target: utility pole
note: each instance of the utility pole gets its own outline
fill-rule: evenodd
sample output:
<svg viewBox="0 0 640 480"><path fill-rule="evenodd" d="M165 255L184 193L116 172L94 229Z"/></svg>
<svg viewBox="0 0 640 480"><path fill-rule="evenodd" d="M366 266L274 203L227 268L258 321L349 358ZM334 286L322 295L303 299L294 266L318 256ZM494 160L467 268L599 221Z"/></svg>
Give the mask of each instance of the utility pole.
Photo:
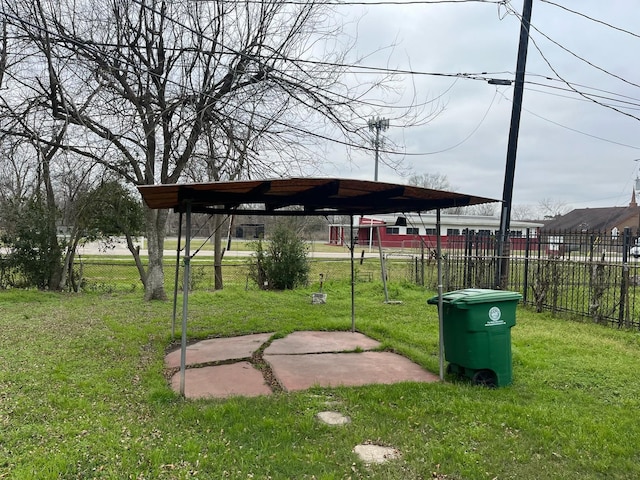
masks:
<svg viewBox="0 0 640 480"><path fill-rule="evenodd" d="M375 131L375 137L372 142L375 150L375 160L374 181L378 181L378 172L379 154L379 150L383 143L380 137L380 131L388 130L389 126L389 120L384 118L376 117L378 118L373 118L368 121L369 131Z"/></svg>
<svg viewBox="0 0 640 480"><path fill-rule="evenodd" d="M521 113L529 35L530 23L533 0L524 0L519 42L512 109L506 163L499 236L497 244L497 257L495 283L495 287L505 287L508 276L509 255L505 253L505 247L508 243L513 191L518 137Z"/></svg>
<svg viewBox="0 0 640 480"><path fill-rule="evenodd" d="M374 181L378 181L379 150L382 144L382 141L380 137L380 132L389 128L389 120L384 118L376 117L378 118L371 118L368 123L370 131L375 131L375 137L372 142L375 149L375 160ZM382 247L382 239L380 233L380 226L376 226L376 230L378 239L378 246L381 269L381 276L385 297L385 303L389 303L388 293L386 279L386 273L385 262ZM373 220L372 220L369 232L370 242L373 237Z"/></svg>

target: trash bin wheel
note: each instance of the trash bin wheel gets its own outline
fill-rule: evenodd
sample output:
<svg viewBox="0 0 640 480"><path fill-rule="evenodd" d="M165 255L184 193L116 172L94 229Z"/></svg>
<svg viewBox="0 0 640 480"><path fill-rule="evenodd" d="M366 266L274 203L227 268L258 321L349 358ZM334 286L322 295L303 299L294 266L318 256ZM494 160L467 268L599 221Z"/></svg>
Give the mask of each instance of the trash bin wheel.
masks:
<svg viewBox="0 0 640 480"><path fill-rule="evenodd" d="M497 378L496 374L492 371L487 369L476 371L473 375L472 380L473 384L478 385L489 387L493 388L497 386Z"/></svg>
<svg viewBox="0 0 640 480"><path fill-rule="evenodd" d="M445 369L445 374L447 375L459 377L462 375L462 371L463 369L459 365L452 363L448 363Z"/></svg>

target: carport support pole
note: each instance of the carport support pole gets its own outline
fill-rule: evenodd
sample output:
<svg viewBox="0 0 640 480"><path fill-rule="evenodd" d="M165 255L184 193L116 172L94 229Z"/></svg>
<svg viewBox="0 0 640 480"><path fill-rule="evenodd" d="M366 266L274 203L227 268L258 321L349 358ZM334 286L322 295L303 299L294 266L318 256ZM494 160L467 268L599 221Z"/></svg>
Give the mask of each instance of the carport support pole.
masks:
<svg viewBox="0 0 640 480"><path fill-rule="evenodd" d="M184 264L183 301L182 322L181 352L180 363L180 394L184 397L185 393L185 389L187 333L187 324L188 302L190 274L190 252L191 230L191 202L186 202L186 226Z"/></svg>
<svg viewBox="0 0 640 480"><path fill-rule="evenodd" d="M176 255L176 264L174 284L173 304L172 325L172 330L171 337L173 341L175 338L175 331L177 315L177 298L178 292L179 272L180 252L182 229L182 211L179 214L178 237Z"/></svg>
<svg viewBox="0 0 640 480"><path fill-rule="evenodd" d="M352 214L350 217L350 258L351 280L351 316L352 328L351 326L352 333L355 333L355 280L354 257L354 243L353 224L354 218Z"/></svg>
<svg viewBox="0 0 640 480"><path fill-rule="evenodd" d="M438 298L439 346L439 376L441 381L444 380L444 355L443 316L443 284L442 261L441 234L441 210L437 208L436 219L436 242L437 254Z"/></svg>
<svg viewBox="0 0 640 480"><path fill-rule="evenodd" d="M389 303L389 298L387 285L386 278L387 274L386 270L385 261L381 244L380 226L378 225L376 228L378 243L379 256L380 260L381 268L381 274L385 299L385 303Z"/></svg>

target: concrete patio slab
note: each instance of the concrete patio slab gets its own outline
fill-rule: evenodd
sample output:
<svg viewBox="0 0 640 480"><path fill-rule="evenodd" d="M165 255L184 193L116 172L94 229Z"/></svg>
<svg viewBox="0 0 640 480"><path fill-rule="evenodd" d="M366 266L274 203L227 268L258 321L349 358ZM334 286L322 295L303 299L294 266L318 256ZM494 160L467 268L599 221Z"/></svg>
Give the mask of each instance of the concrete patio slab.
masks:
<svg viewBox="0 0 640 480"><path fill-rule="evenodd" d="M290 334L284 338L274 340L269 347L265 348L265 355L272 355L281 354L285 355L298 354L325 353L336 352L346 352L358 350L371 350L379 347L380 343L360 333L355 332L325 331L299 331Z"/></svg>
<svg viewBox="0 0 640 480"><path fill-rule="evenodd" d="M190 399L211 398L225 398L233 396L246 396L251 397L265 395L270 395L272 391L265 381L261 372L257 370L248 362L243 361L233 364L185 369L185 397ZM178 372L171 378L171 384L174 391L179 391L180 383L180 373Z"/></svg>
<svg viewBox="0 0 640 480"><path fill-rule="evenodd" d="M380 343L359 333L343 332L295 332L284 338L275 340L263 352L262 359L269 367L260 371L252 365L254 354L268 342L272 335L268 333L206 340L189 345L186 352L185 389L184 394L186 398L224 398L237 395L254 396L271 394L274 378L285 391L297 391L313 387L358 386L370 384L388 384L405 381L430 382L439 380L438 376L425 370L405 357L389 352L366 351L379 347ZM180 372L175 372L180 363L180 350L176 350L165 356L165 364L171 375L171 385L175 392L180 392Z"/></svg>
<svg viewBox="0 0 640 480"><path fill-rule="evenodd" d="M272 334L268 333L248 335L226 338L219 338L204 340L187 346L186 353L186 366L233 360L248 359L258 350L268 341ZM176 368L180 366L180 348L169 353L165 358L165 366L168 368Z"/></svg>
<svg viewBox="0 0 640 480"><path fill-rule="evenodd" d="M372 384L388 384L405 381L430 382L438 381L439 377L425 370L405 357L389 352L363 352L361 353L337 353L298 355L265 355L264 358L271 367L275 377L286 391L294 391L307 389L316 386L358 386Z"/></svg>

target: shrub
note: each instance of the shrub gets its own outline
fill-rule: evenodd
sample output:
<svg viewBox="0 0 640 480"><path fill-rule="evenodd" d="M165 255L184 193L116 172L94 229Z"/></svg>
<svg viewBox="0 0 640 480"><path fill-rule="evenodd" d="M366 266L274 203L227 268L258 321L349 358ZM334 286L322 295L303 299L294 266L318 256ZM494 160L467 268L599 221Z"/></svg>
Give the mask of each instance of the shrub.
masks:
<svg viewBox="0 0 640 480"><path fill-rule="evenodd" d="M266 244L266 248L261 239L256 244L250 271L251 278L256 282L261 289L287 290L307 283L310 267L307 256L308 248L305 242L291 229L283 225L277 225L270 240Z"/></svg>
<svg viewBox="0 0 640 480"><path fill-rule="evenodd" d="M55 218L51 218L52 213L40 198L35 197L27 200L17 200L4 205L3 217L4 229L0 238L0 244L8 251L3 257L3 267L14 273L8 277L4 272L2 280L12 282L6 285L2 284L2 289L8 286L25 287L36 287L42 289L58 289L62 267L62 246L56 235Z"/></svg>

